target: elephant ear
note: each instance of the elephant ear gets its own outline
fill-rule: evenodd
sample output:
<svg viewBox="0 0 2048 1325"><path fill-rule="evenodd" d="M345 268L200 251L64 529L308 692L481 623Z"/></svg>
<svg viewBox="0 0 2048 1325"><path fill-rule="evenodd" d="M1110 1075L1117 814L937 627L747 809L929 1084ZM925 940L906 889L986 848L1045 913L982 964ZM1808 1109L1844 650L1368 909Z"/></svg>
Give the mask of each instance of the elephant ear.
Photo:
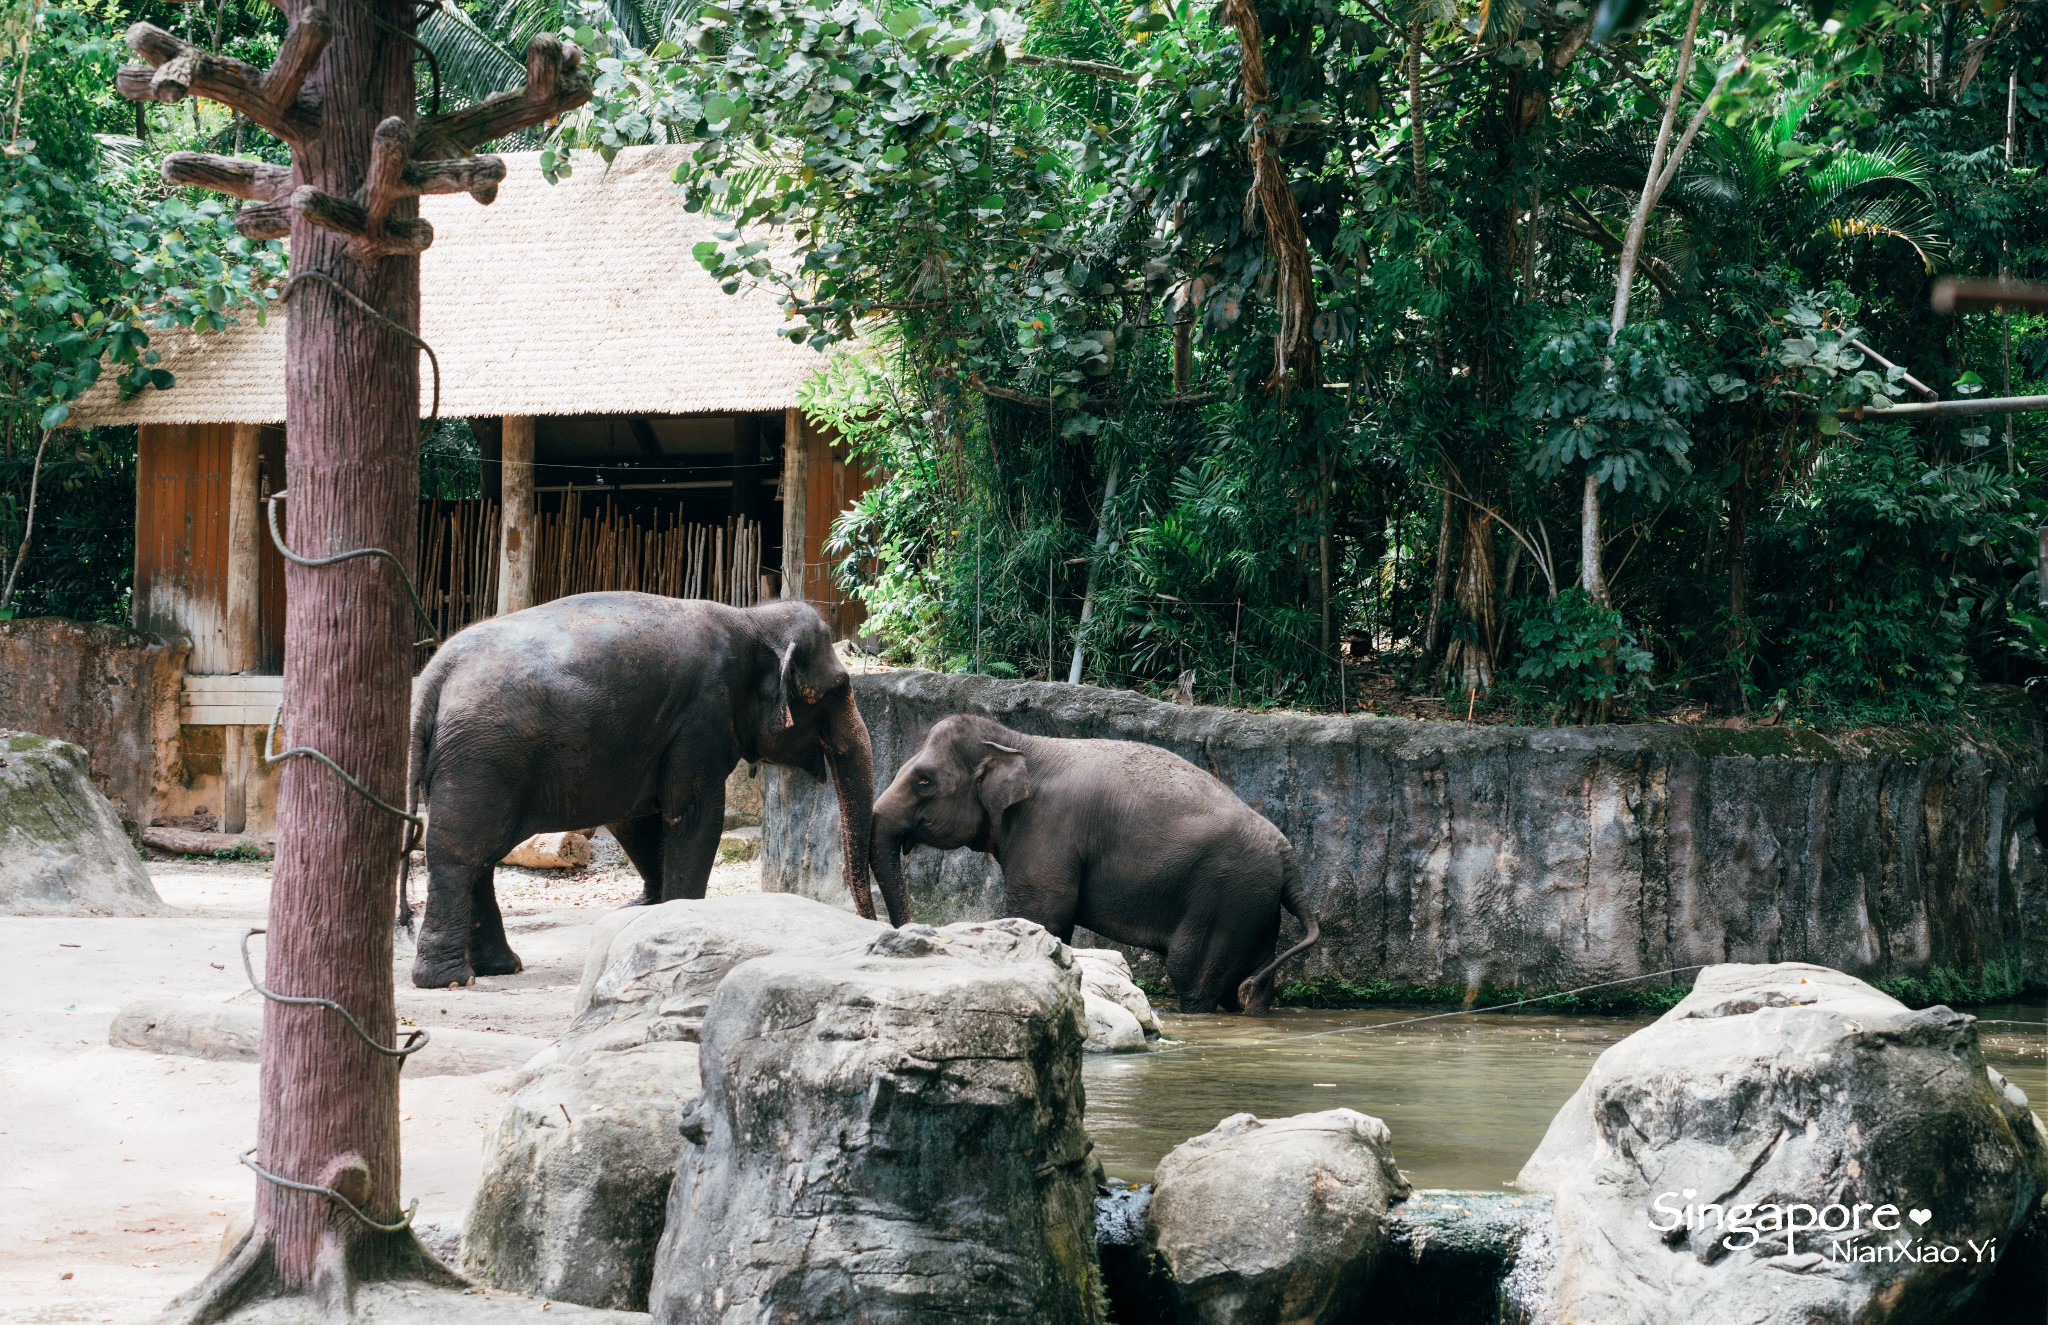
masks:
<svg viewBox="0 0 2048 1325"><path fill-rule="evenodd" d="M994 752L981 760L976 771L977 797L993 821L999 821L1009 808L1031 796L1033 789L1022 751L990 741L983 741Z"/></svg>
<svg viewBox="0 0 2048 1325"><path fill-rule="evenodd" d="M773 712L770 716L769 729L772 733L786 732L795 725L791 707L792 688L795 684L793 661L797 646L794 640L785 645L779 652Z"/></svg>

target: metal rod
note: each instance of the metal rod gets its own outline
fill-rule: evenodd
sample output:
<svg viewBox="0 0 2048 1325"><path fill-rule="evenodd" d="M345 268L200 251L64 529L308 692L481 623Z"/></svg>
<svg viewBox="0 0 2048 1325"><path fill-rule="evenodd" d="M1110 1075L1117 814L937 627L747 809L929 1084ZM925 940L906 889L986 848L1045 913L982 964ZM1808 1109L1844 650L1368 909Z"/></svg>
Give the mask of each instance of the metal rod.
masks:
<svg viewBox="0 0 2048 1325"><path fill-rule="evenodd" d="M1933 417L1957 417L2034 412L2048 412L2048 395L2010 397L1985 397L1900 404L1885 406L1868 405L1837 411L1840 418L1855 420L1902 419Z"/></svg>
<svg viewBox="0 0 2048 1325"><path fill-rule="evenodd" d="M1945 278L1936 282L1930 297L1930 305L1937 313L1952 313L1965 310L2005 308L2026 311L2048 311L2048 283L2008 282L1995 280Z"/></svg>
<svg viewBox="0 0 2048 1325"><path fill-rule="evenodd" d="M1888 370L1896 370L1900 372L1902 380L1911 388L1929 400L1939 399L1938 393L1915 377L1896 363L1859 340L1851 338L1849 342L1852 346Z"/></svg>

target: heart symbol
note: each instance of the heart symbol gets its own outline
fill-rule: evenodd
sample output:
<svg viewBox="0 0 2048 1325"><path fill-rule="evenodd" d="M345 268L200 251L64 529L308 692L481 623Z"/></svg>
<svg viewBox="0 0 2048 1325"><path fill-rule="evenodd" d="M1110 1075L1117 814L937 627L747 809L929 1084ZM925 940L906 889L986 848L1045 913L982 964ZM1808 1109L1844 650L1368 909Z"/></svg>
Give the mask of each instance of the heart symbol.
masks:
<svg viewBox="0 0 2048 1325"><path fill-rule="evenodd" d="M1696 1195L1696 1189L1683 1189L1682 1194L1688 1201Z"/></svg>
<svg viewBox="0 0 2048 1325"><path fill-rule="evenodd" d="M1931 1209L1924 1208L1917 1208L1908 1211L1908 1217L1918 1225L1925 1225L1932 1217Z"/></svg>

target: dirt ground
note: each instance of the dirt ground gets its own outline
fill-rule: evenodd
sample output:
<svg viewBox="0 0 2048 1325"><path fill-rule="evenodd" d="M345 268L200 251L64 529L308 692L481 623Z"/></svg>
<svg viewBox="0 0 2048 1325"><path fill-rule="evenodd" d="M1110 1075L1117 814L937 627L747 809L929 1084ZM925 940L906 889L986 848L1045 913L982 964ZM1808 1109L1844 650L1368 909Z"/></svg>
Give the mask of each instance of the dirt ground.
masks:
<svg viewBox="0 0 2048 1325"><path fill-rule="evenodd" d="M137 999L203 999L254 1004L237 951L243 933L265 922L269 864L159 859L148 868L171 913L152 919L0 918L0 1250L0 1321L38 1324L147 1321L212 1263L225 1227L252 1202L252 1177L236 1160L255 1141L257 1066L151 1054L107 1044L108 1025L118 1008ZM551 1038L565 1027L593 922L641 891L616 846L601 834L593 866L571 874L500 868L498 894L525 971L456 991L415 991L408 980L409 954L396 964L400 1016L417 1024ZM405 1196L419 1198L421 1219L464 1211L478 1177L482 1141L506 1098L513 1071L421 1078L402 1084ZM757 889L758 864L720 864L711 883L713 896Z"/></svg>

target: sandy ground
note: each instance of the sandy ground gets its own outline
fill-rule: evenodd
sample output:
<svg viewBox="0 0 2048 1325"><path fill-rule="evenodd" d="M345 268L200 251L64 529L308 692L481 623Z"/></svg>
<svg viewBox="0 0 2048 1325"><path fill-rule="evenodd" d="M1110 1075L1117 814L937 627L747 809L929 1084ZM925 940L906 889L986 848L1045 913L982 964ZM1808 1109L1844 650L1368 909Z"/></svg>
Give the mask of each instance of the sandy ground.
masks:
<svg viewBox="0 0 2048 1325"><path fill-rule="evenodd" d="M264 923L269 887L268 864L153 860L149 871L172 914L152 919L0 918L0 1322L143 1322L199 1277L215 1256L224 1228L252 1202L252 1179L235 1158L256 1139L256 1065L161 1056L107 1044L107 1026L119 1006L143 998L261 1002L246 984L237 949L243 933ZM551 1038L565 1027L592 923L641 891L615 845L602 835L593 867L573 874L500 868L498 888L510 935L527 969L459 991L415 991L408 981L409 953L397 965L400 1016L419 1024ZM421 1218L464 1211L478 1177L482 1141L509 1091L512 1071L423 1078L402 1085L405 1194L419 1199ZM710 892L718 896L758 888L758 865L719 865Z"/></svg>

